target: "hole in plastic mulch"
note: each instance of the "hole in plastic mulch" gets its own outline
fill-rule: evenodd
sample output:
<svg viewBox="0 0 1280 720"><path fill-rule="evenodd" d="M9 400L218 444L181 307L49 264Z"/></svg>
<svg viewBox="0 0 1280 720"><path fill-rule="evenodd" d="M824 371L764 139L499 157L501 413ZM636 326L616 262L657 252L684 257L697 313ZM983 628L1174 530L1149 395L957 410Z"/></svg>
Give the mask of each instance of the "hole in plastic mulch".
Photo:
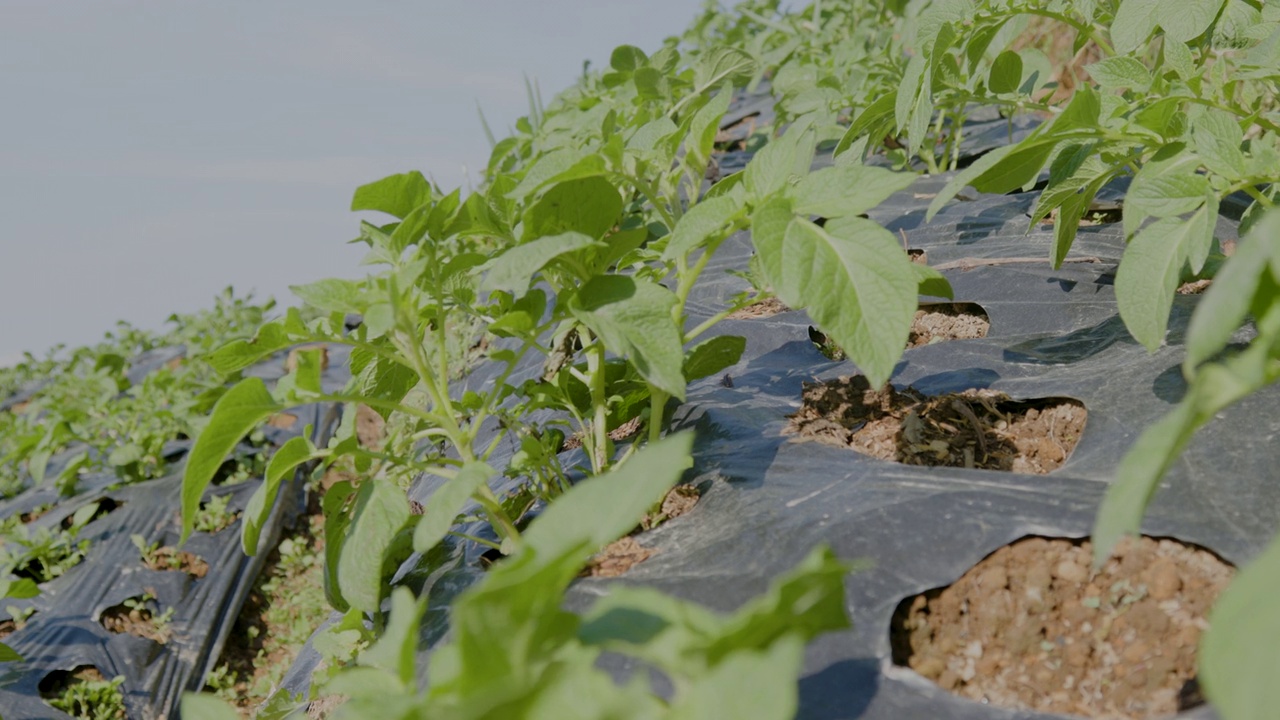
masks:
<svg viewBox="0 0 1280 720"><path fill-rule="evenodd" d="M1092 546L1084 539L1024 537L989 554L951 585L906 598L898 606L891 621L890 636L894 664L911 668L953 694L1007 708L1093 717L1141 719L1166 716L1202 703L1195 679L1195 652L1210 607L1231 579L1235 569L1209 550L1166 538L1127 538L1098 572L1092 570Z"/></svg>
<svg viewBox="0 0 1280 720"><path fill-rule="evenodd" d="M791 415L786 434L847 448L872 457L910 465L960 467L1045 475L1063 465L1078 442L1087 420L1087 410L1077 399L1054 397L1019 401L992 390L972 390L929 397L910 387L900 390L891 386L873 391L864 376L856 376L803 385L801 409Z"/></svg>

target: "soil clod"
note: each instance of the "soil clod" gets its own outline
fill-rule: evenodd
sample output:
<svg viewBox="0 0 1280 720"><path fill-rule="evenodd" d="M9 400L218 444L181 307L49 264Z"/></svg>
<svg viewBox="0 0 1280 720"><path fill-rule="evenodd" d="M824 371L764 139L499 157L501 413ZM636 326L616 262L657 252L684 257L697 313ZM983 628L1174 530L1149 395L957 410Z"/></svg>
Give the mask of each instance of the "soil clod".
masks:
<svg viewBox="0 0 1280 720"><path fill-rule="evenodd" d="M977 339L985 337L990 329L990 319L980 306L974 303L941 303L922 306L915 314L908 341L908 347L917 347L950 340Z"/></svg>
<svg viewBox="0 0 1280 720"><path fill-rule="evenodd" d="M895 612L890 632L894 663L910 667L957 695L998 706L1116 720L1133 720L1165 716L1201 702L1195 680L1195 653L1209 608L1230 580L1235 569L1208 551L1172 540L1143 537L1126 541L1098 572L1092 569L1092 548L1088 541L1029 537L995 551L950 586L905 599Z"/></svg>
<svg viewBox="0 0 1280 720"><path fill-rule="evenodd" d="M913 465L961 467L1040 474L1049 473L1064 463L1083 433L1087 412L1081 403L1065 397L1018 401L991 390L974 390L928 397L911 388L872 390L864 376L853 376L826 382L804 384L802 408L793 415L785 432L807 439L849 448L872 457Z"/></svg>

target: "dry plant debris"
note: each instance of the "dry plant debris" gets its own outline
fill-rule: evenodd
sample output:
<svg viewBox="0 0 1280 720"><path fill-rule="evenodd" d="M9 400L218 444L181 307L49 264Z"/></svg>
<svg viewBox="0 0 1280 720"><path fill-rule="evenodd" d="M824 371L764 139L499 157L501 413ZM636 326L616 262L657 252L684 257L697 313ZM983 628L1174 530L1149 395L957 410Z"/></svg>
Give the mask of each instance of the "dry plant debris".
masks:
<svg viewBox="0 0 1280 720"><path fill-rule="evenodd" d="M1017 402L996 391L974 390L928 397L911 388L872 390L862 375L803 385L802 408L791 416L785 432L805 439L846 447L875 458L913 465L961 467L1045 474L1063 464L1083 433L1087 412L1080 402L1062 397Z"/></svg>
<svg viewBox="0 0 1280 720"><path fill-rule="evenodd" d="M973 567L951 586L903 600L892 621L891 638L895 663L909 666L954 694L999 706L1115 720L1141 719L1166 716L1197 703L1195 652L1209 609L1235 570L1210 552L1169 539L1137 538L1124 542L1099 572L1091 569L1091 545L1086 541L1032 537L1003 547Z"/></svg>

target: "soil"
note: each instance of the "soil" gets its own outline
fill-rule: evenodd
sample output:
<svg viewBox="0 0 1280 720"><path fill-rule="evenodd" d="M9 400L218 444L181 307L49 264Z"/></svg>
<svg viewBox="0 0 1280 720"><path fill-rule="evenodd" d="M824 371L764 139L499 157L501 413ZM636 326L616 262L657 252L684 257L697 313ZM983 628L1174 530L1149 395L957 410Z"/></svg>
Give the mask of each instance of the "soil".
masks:
<svg viewBox="0 0 1280 720"><path fill-rule="evenodd" d="M646 516L638 528L630 534L607 545L590 560L579 576L586 577L616 577L625 574L630 568L654 555L657 551L643 546L635 539L635 535L689 512L699 501L701 494L697 487L685 484L674 486L664 497L657 514Z"/></svg>
<svg viewBox="0 0 1280 720"><path fill-rule="evenodd" d="M1099 572L1091 571L1091 547L1088 541L1030 537L1001 548L969 570L955 584L904 600L897 609L890 629L894 662L910 667L954 694L998 706L1109 719L1140 719L1166 716L1201 702L1195 680L1195 653L1208 610L1232 577L1235 569L1208 551L1168 539L1140 538L1124 541Z"/></svg>
<svg viewBox="0 0 1280 720"><path fill-rule="evenodd" d="M1087 412L1080 402L1066 398L1049 398L1015 402L1002 393L988 390L974 390L927 397L911 388L872 390L863 376L853 376L826 382L804 384L801 409L791 416L785 432L806 439L849 448L871 457L913 465L963 467L1040 474L1051 472L1065 461L1083 433Z"/></svg>
<svg viewBox="0 0 1280 720"><path fill-rule="evenodd" d="M355 423L356 423L355 433L359 443L363 447L376 452L381 450L383 441L385 437L385 422L381 415L366 405L361 404L357 406Z"/></svg>
<svg viewBox="0 0 1280 720"><path fill-rule="evenodd" d="M727 319L756 319L770 317L790 310L782 301L775 297L769 297L742 308L728 315Z"/></svg>
<svg viewBox="0 0 1280 720"><path fill-rule="evenodd" d="M267 425L280 429L289 429L295 426L298 420L298 416L288 413L282 413L272 414L267 421Z"/></svg>
<svg viewBox="0 0 1280 720"><path fill-rule="evenodd" d="M131 608L122 603L109 608L102 613L100 621L104 628L113 633L127 633L150 639L160 644L166 644L169 638L168 626L157 626L153 612L149 607ZM141 601L144 597L138 596L130 599ZM150 591L153 596L155 591Z"/></svg>
<svg viewBox="0 0 1280 720"><path fill-rule="evenodd" d="M990 327L990 321L981 307L973 303L942 303L922 306L915 314L908 341L908 347L917 347L950 340L975 339L986 337Z"/></svg>
<svg viewBox="0 0 1280 720"><path fill-rule="evenodd" d="M207 562L202 558L190 552L178 550L172 546L159 547L147 557L143 559L144 564L152 570L163 571L181 570L194 579L201 579L207 574L209 567Z"/></svg>
<svg viewBox="0 0 1280 720"><path fill-rule="evenodd" d="M641 431L642 419L638 416L620 425L608 433L608 437L615 442L626 440L635 436ZM583 444L583 437L581 432L577 432L565 438L560 448L560 452L581 448Z"/></svg>
<svg viewBox="0 0 1280 720"><path fill-rule="evenodd" d="M1178 295L1199 295L1206 291L1212 284L1212 280L1208 279L1204 279L1196 281L1188 282L1179 286L1176 291Z"/></svg>
<svg viewBox="0 0 1280 720"><path fill-rule="evenodd" d="M328 616L329 607L322 591L324 544L321 492L311 492L308 498L307 515L299 519L294 527L286 530L279 545L270 552L223 649L216 672L223 674L224 689L219 692L234 704L241 716L247 718L268 696L290 665L311 632ZM285 560L281 551L287 541L295 552L293 561ZM331 470L322 482L331 484L340 478L342 470Z"/></svg>
<svg viewBox="0 0 1280 720"><path fill-rule="evenodd" d="M17 623L11 619L8 619L0 621L0 640L2 640L10 635L17 630Z"/></svg>
<svg viewBox="0 0 1280 720"><path fill-rule="evenodd" d="M285 368L286 372L292 372L297 368L299 355L303 352L313 350L320 350L321 371L328 369L329 361L327 345L321 344L308 345L300 346L291 350L285 360Z"/></svg>

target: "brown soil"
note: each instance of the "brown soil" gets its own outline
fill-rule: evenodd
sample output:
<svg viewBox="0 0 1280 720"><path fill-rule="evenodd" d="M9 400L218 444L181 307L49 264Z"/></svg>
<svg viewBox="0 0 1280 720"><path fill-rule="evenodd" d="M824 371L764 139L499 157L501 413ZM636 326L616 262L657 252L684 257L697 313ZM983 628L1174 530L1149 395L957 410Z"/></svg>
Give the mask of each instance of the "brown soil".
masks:
<svg viewBox="0 0 1280 720"><path fill-rule="evenodd" d="M908 347L917 347L950 340L975 339L986 337L990 327L990 321L981 307L973 303L941 303L922 306L915 314L908 341Z"/></svg>
<svg viewBox="0 0 1280 720"><path fill-rule="evenodd" d="M51 504L46 504L38 507L19 516L20 522L24 524L28 524L38 519L55 507Z"/></svg>
<svg viewBox="0 0 1280 720"><path fill-rule="evenodd" d="M1086 41L1078 52L1073 52L1073 45L1077 36L1076 30L1068 25L1059 21L1038 16L1031 18L1025 30L1013 42L1010 49L1016 51L1026 48L1036 48L1044 52L1049 59L1052 70L1051 80L1058 84L1048 100L1053 103L1063 102L1071 97L1076 87L1089 82L1089 76L1084 67L1102 59L1104 55L1094 41Z"/></svg>
<svg viewBox="0 0 1280 720"><path fill-rule="evenodd" d="M202 558L190 552L178 550L171 546L159 547L142 560L149 569L160 571L172 571L179 570L196 579L202 578L207 574L209 567L207 562Z"/></svg>
<svg viewBox="0 0 1280 720"><path fill-rule="evenodd" d="M382 450L382 444L385 434L385 421L376 411L365 405L359 404L356 411L355 430L356 436L361 446L374 451Z"/></svg>
<svg viewBox="0 0 1280 720"><path fill-rule="evenodd" d="M955 584L902 601L890 626L894 662L906 665L958 695L998 706L1111 719L1161 717L1197 704L1195 652L1208 610L1235 570L1208 551L1167 539L1140 538L1124 542L1098 573L1091 570L1091 545L1086 541L1032 537L1004 546L969 570Z"/></svg>
<svg viewBox="0 0 1280 720"><path fill-rule="evenodd" d="M1212 280L1208 279L1203 279L1196 281L1188 282L1181 285L1176 290L1177 294L1184 295L1199 295L1206 291L1212 284Z"/></svg>
<svg viewBox="0 0 1280 720"><path fill-rule="evenodd" d="M280 429L289 429L295 426L298 420L298 416L288 413L277 413L269 417L267 421L267 425Z"/></svg>
<svg viewBox="0 0 1280 720"><path fill-rule="evenodd" d="M646 516L639 527L632 533L606 546L591 559L580 575L584 577L615 577L623 575L633 566L647 559L657 552L653 549L642 546L635 538L636 534L650 529L689 512L700 499L700 491L693 485L681 484L669 490L662 502L658 513Z"/></svg>
<svg viewBox="0 0 1280 720"><path fill-rule="evenodd" d="M642 420L638 416L629 420L608 433L608 437L615 442L626 440L633 437L639 433L642 425ZM568 450L577 449L583 447L583 437L581 432L577 432L565 438L560 448L561 452Z"/></svg>
<svg viewBox="0 0 1280 720"><path fill-rule="evenodd" d="M826 382L804 384L802 408L793 415L785 432L801 438L849 448L872 457L913 465L964 467L1041 474L1051 472L1065 461L1083 433L1087 411L1078 401L1060 397L1017 402L991 390L974 390L928 397L910 388L899 391L891 386L873 391L863 376L853 376Z"/></svg>
<svg viewBox="0 0 1280 720"><path fill-rule="evenodd" d="M758 319L773 316L790 310L782 301L775 297L769 297L742 308L728 315L727 319Z"/></svg>
<svg viewBox="0 0 1280 720"><path fill-rule="evenodd" d="M0 641L12 634L17 630L17 623L11 619L0 621Z"/></svg>
<svg viewBox="0 0 1280 720"><path fill-rule="evenodd" d="M317 589L322 583L322 559L324 554L323 515L320 505L322 493L314 492L309 495L308 515L299 519L295 528L286 531L280 544L270 552L224 647L218 663L218 671L226 673L231 685L224 693L243 717L250 717L256 707L266 699L309 635L327 616L329 608L323 596ZM313 557L311 563L283 562L281 550L286 540ZM345 476L342 471L331 469L322 483L328 486Z"/></svg>
<svg viewBox="0 0 1280 720"><path fill-rule="evenodd" d="M153 599L142 607L131 608L123 603L110 607L103 612L100 621L104 628L113 633L127 633L147 638L161 644L167 643L169 636L168 625L157 625L152 609L147 606L155 604ZM137 596L131 600L142 601L144 596Z"/></svg>

